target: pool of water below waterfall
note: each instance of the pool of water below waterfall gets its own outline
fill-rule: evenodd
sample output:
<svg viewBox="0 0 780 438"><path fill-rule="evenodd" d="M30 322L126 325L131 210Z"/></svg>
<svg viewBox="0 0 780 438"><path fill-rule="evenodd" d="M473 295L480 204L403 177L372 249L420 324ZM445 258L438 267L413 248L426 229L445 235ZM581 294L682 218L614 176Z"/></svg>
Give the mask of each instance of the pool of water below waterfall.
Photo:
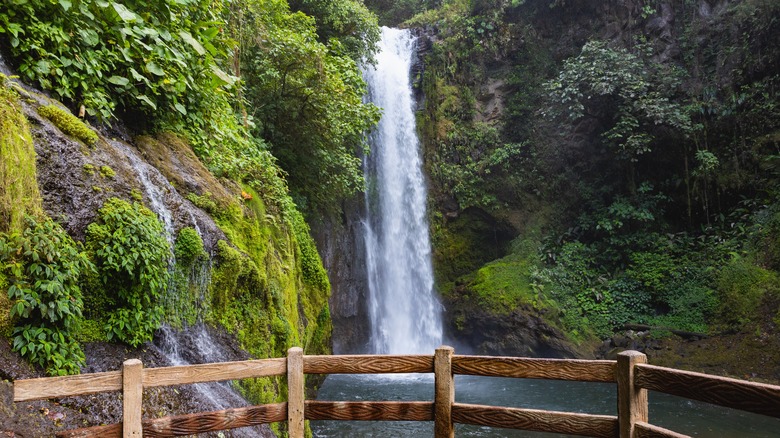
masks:
<svg viewBox="0 0 780 438"><path fill-rule="evenodd" d="M455 402L608 415L616 415L616 384L462 376L455 376ZM738 411L658 393L650 392L649 401L650 423L695 437L710 438L780 438L780 419ZM317 400L342 401L432 401L434 392L432 375L333 375L328 377L320 389ZM363 422L311 421L314 437L433 437L433 422ZM467 425L456 425L456 437L534 437L545 438L565 436L556 434L510 430Z"/></svg>

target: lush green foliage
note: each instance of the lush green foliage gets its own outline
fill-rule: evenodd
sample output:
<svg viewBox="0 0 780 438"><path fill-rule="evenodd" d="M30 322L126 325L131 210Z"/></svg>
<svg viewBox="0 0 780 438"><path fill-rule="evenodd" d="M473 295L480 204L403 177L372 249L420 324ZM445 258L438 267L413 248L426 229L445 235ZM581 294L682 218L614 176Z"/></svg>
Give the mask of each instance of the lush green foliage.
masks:
<svg viewBox="0 0 780 438"><path fill-rule="evenodd" d="M436 1L430 0L365 0L366 6L377 14L379 18L380 24L388 26L396 26L417 14L427 9L431 8L435 5Z"/></svg>
<svg viewBox="0 0 780 438"><path fill-rule="evenodd" d="M778 31L777 4L761 0L741 2L700 21L690 3L671 6L677 17L695 17L668 23L664 31L680 36L679 45L671 44L652 29L667 13L648 5L635 13L636 22L615 33L611 26L623 7L599 2L445 0L438 7L415 16L409 23L435 29L436 39L427 56L423 84L427 104L419 117L436 205L445 219L437 221L435 249L437 272L446 292L453 290L487 306L506 297L503 266L515 255L500 254L481 268L472 266L466 258L482 257L464 249L461 234L470 232L460 217L475 209L527 236L529 222L543 223L539 266L515 264L519 291L529 281L535 292L517 301L525 304L554 302L561 314L547 313L551 323L558 321L576 338L605 337L630 322L695 331L710 331L755 322L756 308L772 303L774 278L766 268L777 269L780 222L776 206L778 179L776 140L780 127L776 68L780 53L768 40ZM497 292L476 294L474 285L491 284ZM737 316L726 316L725 308L735 308ZM571 29L559 35L551 29ZM499 107L501 118L490 112Z"/></svg>
<svg viewBox="0 0 780 438"><path fill-rule="evenodd" d="M380 37L376 16L369 11L361 0L287 0L292 11L300 11L314 18L316 22L316 31L321 42L328 44L331 39L337 39L341 44L345 52L358 62L364 59L371 59Z"/></svg>
<svg viewBox="0 0 780 438"><path fill-rule="evenodd" d="M28 217L24 233L0 234L0 269L7 275L8 287L8 296L12 301L11 316L17 318L13 336L13 349L33 363L42 366L52 375L58 375L78 373L84 362L84 355L74 336L83 306L79 280L83 272L92 269L92 265L80 248L60 226L49 219L40 222Z"/></svg>
<svg viewBox="0 0 780 438"><path fill-rule="evenodd" d="M38 106L37 110L40 114L50 120L63 132L79 139L88 145L94 145L98 140L97 134L80 120L65 110L55 105Z"/></svg>
<svg viewBox="0 0 780 438"><path fill-rule="evenodd" d="M225 58L230 45L222 36L218 16L221 4L206 0L179 1L175 0L128 0L121 2L102 0L10 0L0 14L0 30L18 63L20 73L62 99L86 107L87 113L108 120L117 109L150 113L155 110L174 111L184 114L202 109L203 102L196 99L203 93L212 93L215 88L233 82L232 78L219 68L219 60Z"/></svg>
<svg viewBox="0 0 780 438"><path fill-rule="evenodd" d="M298 204L309 209L332 210L339 200L363 188L363 178L357 153L366 146L364 132L376 123L379 113L374 106L361 102L365 86L355 60L340 40L333 38L325 45L318 40L314 19L301 13L291 13L285 2L274 0L254 0L242 2L244 14L231 16L231 27L237 30L236 38L241 44L240 68L245 85L245 99L252 117L246 121L254 123L253 133L270 143L281 167L289 174L290 187ZM264 29L261 39L255 29Z"/></svg>
<svg viewBox="0 0 780 438"><path fill-rule="evenodd" d="M153 332L159 325L162 315L158 300L167 287L170 250L161 222L154 213L137 203L132 204L116 198L110 198L99 211L98 220L87 228L86 246L97 268L102 291L91 292L105 294L113 306L103 309L109 312L106 328L108 339L114 338L135 346L151 339Z"/></svg>

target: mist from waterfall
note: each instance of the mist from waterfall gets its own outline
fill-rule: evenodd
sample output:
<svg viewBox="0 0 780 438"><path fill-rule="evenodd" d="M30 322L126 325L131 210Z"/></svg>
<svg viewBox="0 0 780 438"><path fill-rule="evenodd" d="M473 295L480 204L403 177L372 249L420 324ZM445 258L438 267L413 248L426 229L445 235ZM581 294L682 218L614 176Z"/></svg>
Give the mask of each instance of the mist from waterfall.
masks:
<svg viewBox="0 0 780 438"><path fill-rule="evenodd" d="M434 295L431 250L426 210L426 188L419 141L417 136L410 73L415 53L415 39L408 30L383 28L375 66L366 66L364 76L368 84L368 99L383 110L383 115L377 127L370 135L371 151L363 162L367 185L366 198L367 214L364 222L369 293L369 305L371 329L370 348L372 353L392 354L411 353L431 353L442 341L441 306Z"/></svg>

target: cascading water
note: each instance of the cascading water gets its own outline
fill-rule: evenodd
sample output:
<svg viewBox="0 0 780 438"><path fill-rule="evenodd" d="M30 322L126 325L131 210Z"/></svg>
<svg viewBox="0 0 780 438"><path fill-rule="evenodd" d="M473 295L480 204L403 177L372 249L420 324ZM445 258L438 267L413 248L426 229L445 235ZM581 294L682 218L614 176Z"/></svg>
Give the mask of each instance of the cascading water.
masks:
<svg viewBox="0 0 780 438"><path fill-rule="evenodd" d="M376 67L366 66L364 74L368 87L368 99L383 110L383 115L376 130L370 135L371 153L364 159L364 168L368 189L366 193L367 216L364 223L367 261L371 334L371 350L375 353L429 353L442 342L441 307L434 295L431 250L426 213L426 190L419 144L417 136L410 73L415 51L415 39L408 30L383 28Z"/></svg>

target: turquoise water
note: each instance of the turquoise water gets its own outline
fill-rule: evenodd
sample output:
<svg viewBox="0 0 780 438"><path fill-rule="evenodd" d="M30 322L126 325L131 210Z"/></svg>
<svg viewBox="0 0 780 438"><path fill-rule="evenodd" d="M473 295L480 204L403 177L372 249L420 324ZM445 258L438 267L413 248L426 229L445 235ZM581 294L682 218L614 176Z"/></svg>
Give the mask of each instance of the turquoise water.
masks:
<svg viewBox="0 0 780 438"><path fill-rule="evenodd" d="M461 376L456 376L455 402L609 415L616 415L616 384ZM780 438L780 419L742 412L658 393L650 392L650 423L681 433L702 438ZM333 375L328 377L320 389L318 400L343 401L367 401L376 400L399 401L431 401L433 397L433 375L366 375L362 376L344 375ZM429 422L357 422L311 421L314 437L433 437L433 424ZM456 425L456 437L559 437L567 435L510 430L467 425Z"/></svg>

